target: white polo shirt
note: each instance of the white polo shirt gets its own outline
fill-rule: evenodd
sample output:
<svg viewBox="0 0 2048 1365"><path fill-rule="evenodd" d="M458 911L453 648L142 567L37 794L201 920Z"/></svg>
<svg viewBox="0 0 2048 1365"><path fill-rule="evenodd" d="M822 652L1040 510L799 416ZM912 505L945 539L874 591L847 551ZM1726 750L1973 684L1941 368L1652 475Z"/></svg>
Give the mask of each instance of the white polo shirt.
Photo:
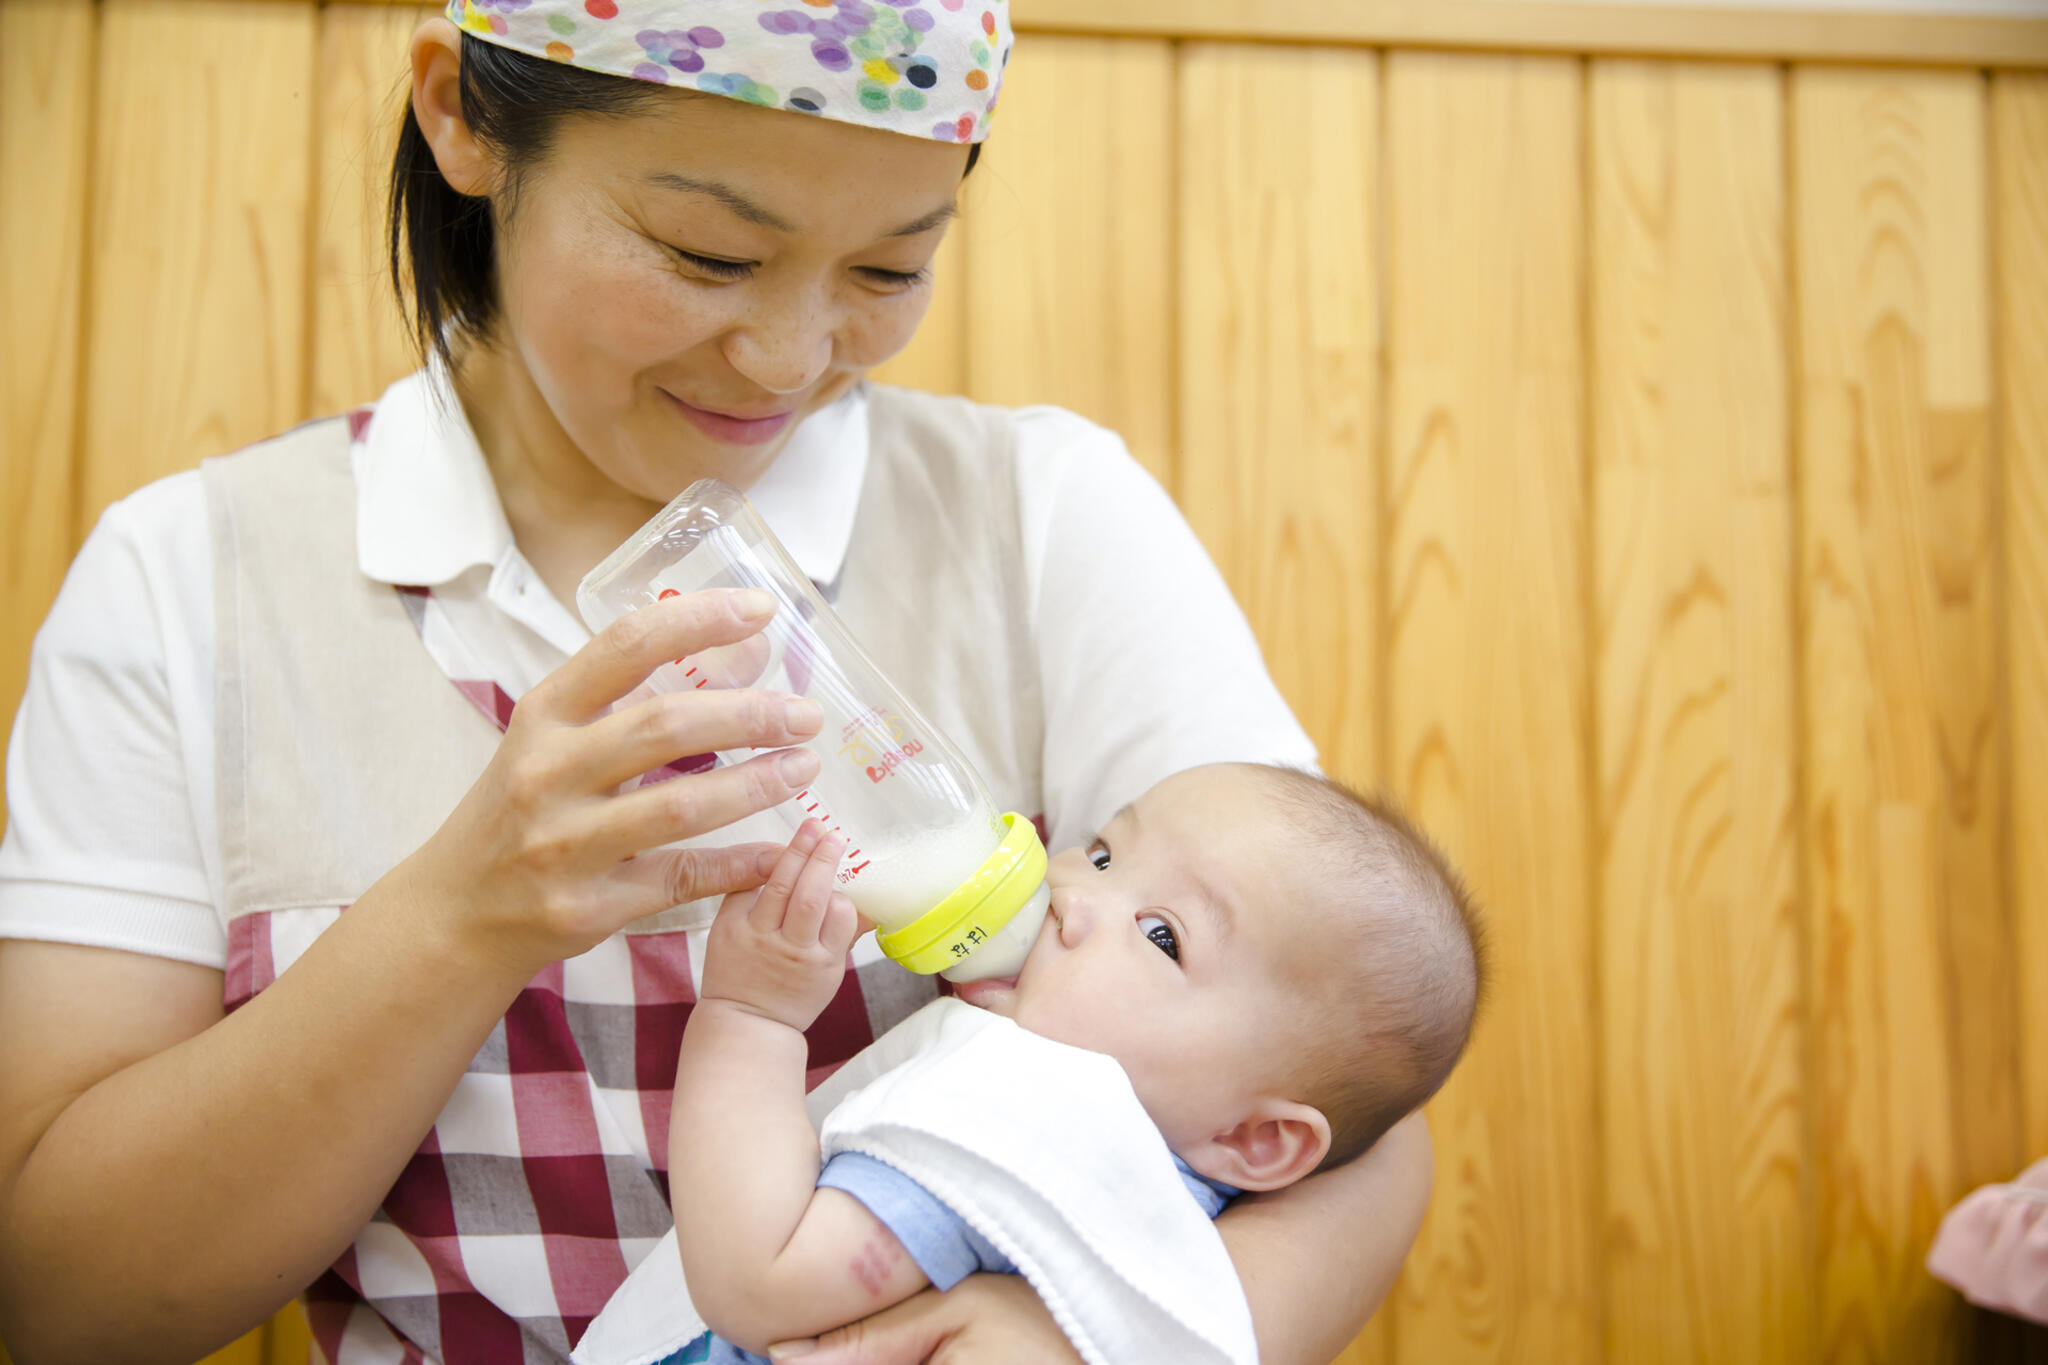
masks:
<svg viewBox="0 0 2048 1365"><path fill-rule="evenodd" d="M213 568L206 503L197 470L165 478L110 506L80 552L36 641L7 759L8 830L0 847L0 936L115 947L220 968L226 960L215 800ZM1244 616L1175 505L1113 434L1063 409L1017 409L1013 447L1029 598L1045 704L1043 786L1053 848L1071 846L1159 778L1194 764L1232 759L1313 765L1316 752L1271 681ZM581 621L542 584L514 543L486 463L457 401L424 370L388 389L356 457L359 567L375 581L432 586L494 677L531 686L590 638ZM811 578L836 581L849 546L868 458L866 395L861 389L806 420L748 497Z"/></svg>

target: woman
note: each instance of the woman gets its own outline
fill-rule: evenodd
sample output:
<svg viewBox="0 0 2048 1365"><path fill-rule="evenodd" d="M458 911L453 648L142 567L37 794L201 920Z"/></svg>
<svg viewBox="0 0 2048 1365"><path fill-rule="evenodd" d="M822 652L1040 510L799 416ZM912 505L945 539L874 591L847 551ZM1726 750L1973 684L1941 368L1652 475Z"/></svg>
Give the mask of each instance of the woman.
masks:
<svg viewBox="0 0 2048 1365"><path fill-rule="evenodd" d="M394 168L393 245L432 364L365 408L148 487L110 510L81 553L38 641L11 755L0 900L0 1320L17 1359L191 1358L247 1330L303 1289L321 1350L336 1361L559 1359L670 1220L661 1172L676 1041L690 1004L693 930L711 898L759 883L769 851L729 827L800 790L818 770L816 708L758 692L628 697L657 664L758 631L763 605L742 595L675 598L589 638L570 607L580 577L690 481L711 474L743 487L880 660L973 756L1005 806L1043 815L1061 847L1162 775L1200 761L1312 758L1224 587L1170 503L1109 434L1055 410L1002 411L863 385L862 375L906 344L929 299L931 264L992 109L1009 45L1001 0L804 0L460 0L414 37L410 112ZM1266 1360L1324 1362L1382 1298L1419 1223L1431 1170L1426 1132L1411 1119L1358 1164L1231 1210L1219 1225L1245 1280ZM825 1365L1072 1359L1057 1327L1021 1282L982 1276L813 1345ZM829 1067L930 996L930 982L865 961L811 1036L813 1066ZM731 768L690 757L750 745L765 752Z"/></svg>

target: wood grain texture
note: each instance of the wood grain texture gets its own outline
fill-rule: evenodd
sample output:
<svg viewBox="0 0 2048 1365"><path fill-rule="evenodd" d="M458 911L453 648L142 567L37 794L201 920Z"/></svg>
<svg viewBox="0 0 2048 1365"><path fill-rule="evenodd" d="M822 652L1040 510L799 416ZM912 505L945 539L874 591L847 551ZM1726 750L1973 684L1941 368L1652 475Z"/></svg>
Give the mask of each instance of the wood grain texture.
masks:
<svg viewBox="0 0 2048 1365"><path fill-rule="evenodd" d="M315 6L262 0L107 0L102 15L92 194L92 276L79 526L88 529L106 503L163 474L280 431L304 415Z"/></svg>
<svg viewBox="0 0 2048 1365"><path fill-rule="evenodd" d="M314 1352L311 1330L304 1311L295 1301L278 1312L265 1326L263 1365L308 1365L320 1359Z"/></svg>
<svg viewBox="0 0 2048 1365"><path fill-rule="evenodd" d="M2010 817L2018 986L2023 1160L2048 1155L2048 75L2002 75L1993 80L1993 195L1996 236L1999 431L2003 489L2008 680L2006 689L2011 717L2012 806Z"/></svg>
<svg viewBox="0 0 2048 1365"><path fill-rule="evenodd" d="M1165 41L1045 37L1021 46L1006 78L999 128L979 169L973 209L961 226L968 242L968 391L979 400L1003 404L1058 403L1118 431L1155 476L1172 486L1174 324L1173 267L1174 109L1173 53Z"/></svg>
<svg viewBox="0 0 2048 1365"><path fill-rule="evenodd" d="M1319 747L1331 774L1372 786L1382 778L1376 731L1381 688L1377 674L1380 565L1376 467L1380 346L1377 283L1377 59L1367 53L1194 45L1185 50L1180 75L1180 372L1179 501L1253 623L1274 676ZM1315 120L1300 120L1300 107L1317 109Z"/></svg>
<svg viewBox="0 0 2048 1365"><path fill-rule="evenodd" d="M2048 18L1861 11L1851 8L1802 9L1768 5L1572 2L1568 0L1020 0L1015 21L1021 31L1084 33L1504 51L1794 60L1858 61L1962 67L2048 67Z"/></svg>
<svg viewBox="0 0 2048 1365"><path fill-rule="evenodd" d="M1607 1359L1616 1361L1801 1363L1811 1359L1811 1255L1803 1198L1801 944L1794 766L1793 596L1782 84L1775 67L1594 62L1590 90L1596 704Z"/></svg>
<svg viewBox="0 0 2048 1365"><path fill-rule="evenodd" d="M2014 979L2000 839L2006 755L1998 705L1998 610L1991 451L1984 85L1980 77L1808 68L1794 72L1795 237L1799 319L1804 826L1811 864L1810 1013L1821 1353L1833 1363L1960 1361L1970 1350L1967 1318L1920 1265L1940 1213L1973 1184L2010 1174L2018 1155Z"/></svg>
<svg viewBox="0 0 2048 1365"><path fill-rule="evenodd" d="M63 0L8 0L0 9L0 183L10 187L0 203L0 451L0 734L11 727L24 685L32 638L57 591L74 550L72 530L76 453L95 29L93 9Z"/></svg>
<svg viewBox="0 0 2048 1365"><path fill-rule="evenodd" d="M227 1346L202 1358L197 1365L273 1365L265 1353L269 1328L267 1323L250 1331Z"/></svg>
<svg viewBox="0 0 2048 1365"><path fill-rule="evenodd" d="M409 39L420 20L438 9L330 4L321 9L318 52L313 278L309 414L328 414L373 400L392 382L419 363L391 288L385 245L385 216L391 160L407 89Z"/></svg>
<svg viewBox="0 0 2048 1365"><path fill-rule="evenodd" d="M1429 1110L1437 1153L1434 1202L1396 1298L1395 1357L1403 1362L1597 1360L1600 1331L1590 844L1590 762L1583 372L1580 67L1568 60L1399 53L1388 56L1385 135L1387 218L1389 770L1396 792L1465 870L1490 917L1499 980L1465 1062Z"/></svg>

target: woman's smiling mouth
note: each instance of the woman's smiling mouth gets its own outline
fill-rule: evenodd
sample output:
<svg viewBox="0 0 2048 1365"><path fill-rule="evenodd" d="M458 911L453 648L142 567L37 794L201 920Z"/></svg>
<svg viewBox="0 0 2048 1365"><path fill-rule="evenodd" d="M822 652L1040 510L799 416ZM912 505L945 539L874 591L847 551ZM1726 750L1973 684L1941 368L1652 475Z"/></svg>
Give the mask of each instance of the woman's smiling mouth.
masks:
<svg viewBox="0 0 2048 1365"><path fill-rule="evenodd" d="M756 417L739 416L693 405L662 388L661 393L689 420L706 434L719 441L739 445L759 445L772 440L782 432L795 415L793 409Z"/></svg>

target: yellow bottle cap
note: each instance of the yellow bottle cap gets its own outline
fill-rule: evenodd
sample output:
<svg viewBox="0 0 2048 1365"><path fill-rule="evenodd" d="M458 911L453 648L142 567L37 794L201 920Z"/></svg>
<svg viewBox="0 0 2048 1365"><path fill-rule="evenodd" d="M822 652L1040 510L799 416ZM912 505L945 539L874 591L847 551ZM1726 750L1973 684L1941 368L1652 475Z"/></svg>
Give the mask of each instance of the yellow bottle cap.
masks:
<svg viewBox="0 0 2048 1365"><path fill-rule="evenodd" d="M958 963L1012 920L1044 881L1048 859L1033 823L1013 812L1002 816L1007 835L987 861L934 908L901 929L878 935L878 942L885 954L914 973L932 975Z"/></svg>

